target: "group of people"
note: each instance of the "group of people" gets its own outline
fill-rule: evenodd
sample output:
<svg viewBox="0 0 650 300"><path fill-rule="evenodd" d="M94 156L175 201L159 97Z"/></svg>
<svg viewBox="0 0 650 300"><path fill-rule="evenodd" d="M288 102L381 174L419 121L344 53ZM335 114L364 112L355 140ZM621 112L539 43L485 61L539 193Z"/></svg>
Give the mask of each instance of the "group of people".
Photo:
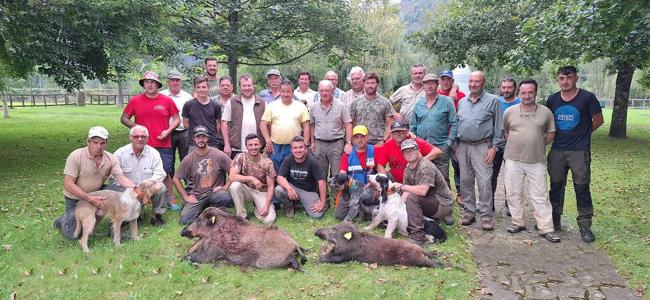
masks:
<svg viewBox="0 0 650 300"><path fill-rule="evenodd" d="M239 76L240 95L233 94L233 79L227 76L217 77L218 63L215 58L206 58L205 75L194 77L192 94L182 90L182 74L172 70L167 77L168 90L159 91L163 85L157 74L148 70L139 82L145 91L129 100L120 120L130 130L129 143L112 154L105 151L109 133L104 127L92 127L88 134L87 147L75 150L66 160L64 187L67 212L53 223L66 237L71 238L75 221L72 211L78 201L87 201L101 209L103 200L87 193L104 188L119 190L131 187L148 178L164 182L167 190L155 197L152 224L162 226L165 209L180 210L181 224L191 223L207 206L234 207L237 215L249 219L245 201L253 201L255 218L266 224L275 222L277 210L282 209L287 217L293 217L297 208L302 208L310 218L321 218L329 208L332 194L327 184L327 178L343 172L362 184L368 184L367 175L376 173L389 174L406 205L410 240L421 245L425 243L424 217L452 225L453 196L449 174L450 160L454 171L456 200L462 207L461 225L468 226L480 219L482 230L493 230L494 192L503 161L506 196L513 223L506 229L513 234L526 229L523 205L525 179L531 197L539 234L552 242L559 242L567 172L571 169L578 207L578 223L584 242L592 242L591 222L593 209L589 188L590 134L603 123L600 107L593 93L577 88L577 69L571 66L561 67L557 75L560 91L550 96L545 107L536 103L537 82L525 79L518 86L512 78L503 79L500 86L500 97L484 91L485 75L480 70L469 75L469 95L465 95L454 82L453 71L427 75L425 65L418 64L411 67L411 82L387 98L378 93L379 76L358 67L351 68L348 79L352 87L347 93L338 88L338 74L328 71L316 91L310 89L311 74L306 71L299 72L297 89L274 68L266 73L268 88L256 94L252 75L246 74ZM345 204L339 203L335 216L344 216ZM182 209L173 196L174 187L183 200ZM553 146L546 159L545 146L552 142ZM551 180L550 193L546 187L547 170ZM180 160L179 169L174 168L177 152Z"/></svg>

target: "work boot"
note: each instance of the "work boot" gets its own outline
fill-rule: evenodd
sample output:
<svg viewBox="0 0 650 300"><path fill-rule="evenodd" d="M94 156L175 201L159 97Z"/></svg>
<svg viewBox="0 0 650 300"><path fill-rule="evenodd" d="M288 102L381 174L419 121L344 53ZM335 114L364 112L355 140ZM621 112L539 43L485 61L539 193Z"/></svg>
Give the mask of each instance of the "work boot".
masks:
<svg viewBox="0 0 650 300"><path fill-rule="evenodd" d="M541 236L548 240L550 242L557 243L561 241L561 240L558 234L554 232L546 232L548 233L540 234L540 236Z"/></svg>
<svg viewBox="0 0 650 300"><path fill-rule="evenodd" d="M491 231L494 229L494 225L492 219L484 219L486 220L482 220L481 225L482 230L487 231Z"/></svg>
<svg viewBox="0 0 650 300"><path fill-rule="evenodd" d="M462 218L461 223L464 226L468 226L474 223L476 220L473 214L466 214L468 213L464 214Z"/></svg>
<svg viewBox="0 0 650 300"><path fill-rule="evenodd" d="M588 227L581 227L580 230L581 237L583 241L587 243L592 243L593 241L594 243L595 237L590 228Z"/></svg>

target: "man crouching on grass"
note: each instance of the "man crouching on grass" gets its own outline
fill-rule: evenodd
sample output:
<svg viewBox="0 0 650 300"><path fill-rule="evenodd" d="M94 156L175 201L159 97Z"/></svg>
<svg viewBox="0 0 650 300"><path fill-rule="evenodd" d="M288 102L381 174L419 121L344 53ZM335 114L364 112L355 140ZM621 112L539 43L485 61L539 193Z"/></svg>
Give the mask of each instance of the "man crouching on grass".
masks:
<svg viewBox="0 0 650 300"><path fill-rule="evenodd" d="M67 158L64 170L64 187L65 213L54 221L54 228L58 229L66 238L71 240L76 239L74 233L76 226L76 221L74 215L74 210L79 200L88 202L99 209L103 209L103 203L104 197L92 196L87 194L101 189L104 183L111 174L121 186L125 188L134 187L134 184L123 173L118 161L114 155L105 151L108 140L108 132L105 128L97 126L90 128L86 147L74 150Z"/></svg>

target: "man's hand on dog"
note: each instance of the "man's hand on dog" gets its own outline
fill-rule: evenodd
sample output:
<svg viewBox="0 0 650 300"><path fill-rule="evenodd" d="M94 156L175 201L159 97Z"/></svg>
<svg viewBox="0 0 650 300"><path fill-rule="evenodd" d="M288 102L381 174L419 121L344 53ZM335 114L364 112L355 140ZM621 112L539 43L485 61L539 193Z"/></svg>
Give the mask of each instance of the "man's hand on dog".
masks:
<svg viewBox="0 0 650 300"><path fill-rule="evenodd" d="M101 210L105 209L104 208L104 206L103 202L105 199L105 197L99 196L93 196L89 195L88 198L87 202L88 202L97 208Z"/></svg>
<svg viewBox="0 0 650 300"><path fill-rule="evenodd" d="M188 197L184 199L186 202L191 203L197 203L198 201L195 195L189 195Z"/></svg>

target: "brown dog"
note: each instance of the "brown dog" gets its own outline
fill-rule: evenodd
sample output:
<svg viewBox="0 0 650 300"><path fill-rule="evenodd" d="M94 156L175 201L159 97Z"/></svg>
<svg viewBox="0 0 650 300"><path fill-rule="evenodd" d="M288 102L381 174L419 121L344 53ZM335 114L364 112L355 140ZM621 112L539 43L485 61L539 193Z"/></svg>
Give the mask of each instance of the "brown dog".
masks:
<svg viewBox="0 0 650 300"><path fill-rule="evenodd" d="M209 207L204 210L197 219L182 230L181 235L190 238L200 238L189 250L185 258L193 262L202 263L212 263L222 260L227 263L244 267L267 268L278 268L291 267L297 270L301 270L301 264L307 261L302 249L290 235L273 225L262 226L250 223L244 218L226 212L217 208Z"/></svg>
<svg viewBox="0 0 650 300"><path fill-rule="evenodd" d="M343 222L336 225L329 227L317 229L314 234L321 239L329 243L322 248L320 261L328 263L340 263L348 261L356 261L368 263L376 263L380 265L400 265L430 267L440 267L445 265L432 259L434 255L425 252L422 248L415 244L402 240L389 239L364 232L359 232L353 223L349 222Z"/></svg>
<svg viewBox="0 0 650 300"><path fill-rule="evenodd" d="M151 203L151 196L160 189L165 187L162 183L151 180L145 180L133 188L128 188L123 192L119 192L108 190L101 190L90 193L90 195L105 197L103 202L104 208L100 210L91 204L85 201L79 201L74 212L77 224L74 234L77 238L82 231L80 243L84 252L89 252L87 243L89 235L94 231L96 226L105 214L111 219L113 226L113 239L116 246L121 246L121 226L123 222L129 222L132 239L138 240L137 218L139 217L141 209L141 203L145 205Z"/></svg>

